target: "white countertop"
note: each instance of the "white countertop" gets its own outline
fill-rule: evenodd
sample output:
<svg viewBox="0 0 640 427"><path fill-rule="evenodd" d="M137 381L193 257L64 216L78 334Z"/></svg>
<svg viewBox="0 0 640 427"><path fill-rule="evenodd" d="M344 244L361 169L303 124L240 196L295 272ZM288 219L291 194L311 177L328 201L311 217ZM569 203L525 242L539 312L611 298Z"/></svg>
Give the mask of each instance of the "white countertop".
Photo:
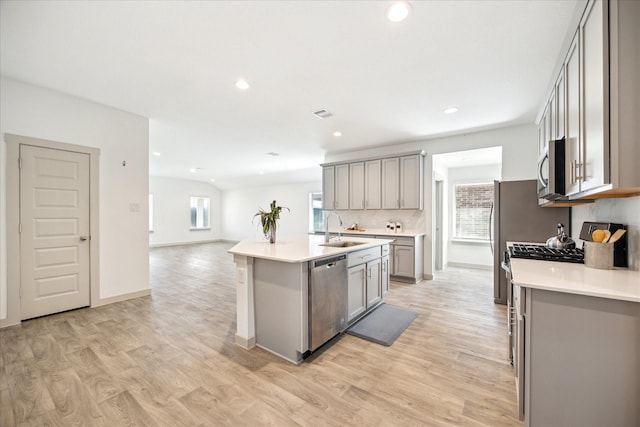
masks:
<svg viewBox="0 0 640 427"><path fill-rule="evenodd" d="M586 267L582 264L511 258L511 270L514 283L519 286L552 291L621 300L640 302L640 271L618 268L611 270L597 269Z"/></svg>
<svg viewBox="0 0 640 427"><path fill-rule="evenodd" d="M320 246L324 241L324 236L316 235L311 235L297 239L288 239L277 240L275 244L271 244L265 240L258 241L250 239L241 241L227 252L237 255L259 258L291 263L297 263L325 257L383 245L392 242L392 239L375 239L349 236L348 238L342 238L343 241L354 241L363 242L363 244L350 247L340 247ZM332 242L337 241L333 237Z"/></svg>
<svg viewBox="0 0 640 427"><path fill-rule="evenodd" d="M394 237L414 237L423 236L427 233L414 230L404 230L400 232L395 233L390 231L386 229L365 229L364 231L358 230L345 230L340 231L341 234L346 235L370 235ZM338 230L330 229L329 232L333 234L338 233Z"/></svg>

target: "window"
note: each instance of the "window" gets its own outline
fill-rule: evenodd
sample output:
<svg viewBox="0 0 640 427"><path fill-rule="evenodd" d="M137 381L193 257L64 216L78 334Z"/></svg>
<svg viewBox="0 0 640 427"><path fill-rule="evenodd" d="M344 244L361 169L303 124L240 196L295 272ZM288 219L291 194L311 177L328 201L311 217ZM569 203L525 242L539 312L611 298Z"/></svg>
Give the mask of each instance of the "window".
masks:
<svg viewBox="0 0 640 427"><path fill-rule="evenodd" d="M489 240L490 235L490 221L491 209L494 197L494 185L491 183L476 183L474 184L461 184L455 185L454 191L455 203L455 233L454 238L460 239Z"/></svg>
<svg viewBox="0 0 640 427"><path fill-rule="evenodd" d="M205 230L210 229L210 199L206 197L202 197L192 196L190 199L191 230Z"/></svg>
<svg viewBox="0 0 640 427"><path fill-rule="evenodd" d="M309 224L310 232L319 231L323 231L323 221L322 198L322 193L310 193L309 198Z"/></svg>
<svg viewBox="0 0 640 427"><path fill-rule="evenodd" d="M149 194L148 207L149 205L149 232L153 232L153 194Z"/></svg>

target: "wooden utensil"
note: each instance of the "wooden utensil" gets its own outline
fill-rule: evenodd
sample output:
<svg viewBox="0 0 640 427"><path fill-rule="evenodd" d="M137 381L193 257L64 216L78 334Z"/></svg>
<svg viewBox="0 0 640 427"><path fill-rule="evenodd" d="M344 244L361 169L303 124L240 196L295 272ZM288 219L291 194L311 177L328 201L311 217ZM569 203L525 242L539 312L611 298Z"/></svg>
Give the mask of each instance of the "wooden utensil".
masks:
<svg viewBox="0 0 640 427"><path fill-rule="evenodd" d="M592 241L598 243L602 242L604 239L606 235L605 236L604 230L598 229L596 230L594 230L592 234Z"/></svg>
<svg viewBox="0 0 640 427"><path fill-rule="evenodd" d="M622 229L618 229L618 230L614 232L614 233L609 240L609 243L614 243L620 239L626 232L626 230Z"/></svg>
<svg viewBox="0 0 640 427"><path fill-rule="evenodd" d="M607 243L611 237L611 232L608 230L603 230L605 234L605 236L603 240L602 239L602 243Z"/></svg>

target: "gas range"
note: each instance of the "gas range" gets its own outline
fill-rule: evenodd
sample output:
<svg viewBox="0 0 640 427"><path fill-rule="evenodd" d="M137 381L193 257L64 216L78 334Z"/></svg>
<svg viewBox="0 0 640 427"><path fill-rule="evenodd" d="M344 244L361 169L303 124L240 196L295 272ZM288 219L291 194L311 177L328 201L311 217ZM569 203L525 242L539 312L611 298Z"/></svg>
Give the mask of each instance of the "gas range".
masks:
<svg viewBox="0 0 640 427"><path fill-rule="evenodd" d="M510 258L517 258L552 261L576 263L584 263L584 252L582 248L566 249L559 249L549 248L542 244L520 244L516 243L508 247L508 254Z"/></svg>

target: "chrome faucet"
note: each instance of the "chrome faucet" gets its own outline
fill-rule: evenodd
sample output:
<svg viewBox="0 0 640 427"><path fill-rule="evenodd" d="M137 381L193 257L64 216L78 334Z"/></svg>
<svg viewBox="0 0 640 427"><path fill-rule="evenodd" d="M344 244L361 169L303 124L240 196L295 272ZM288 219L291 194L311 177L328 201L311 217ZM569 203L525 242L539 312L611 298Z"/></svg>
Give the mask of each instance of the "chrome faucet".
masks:
<svg viewBox="0 0 640 427"><path fill-rule="evenodd" d="M329 212L326 218L325 223L325 243L328 243L330 239L329 232L329 220L332 215L336 215L338 219L341 227L343 226L343 222L341 217L337 214L333 212ZM339 230L338 233L338 240L342 239L341 238L341 230Z"/></svg>

